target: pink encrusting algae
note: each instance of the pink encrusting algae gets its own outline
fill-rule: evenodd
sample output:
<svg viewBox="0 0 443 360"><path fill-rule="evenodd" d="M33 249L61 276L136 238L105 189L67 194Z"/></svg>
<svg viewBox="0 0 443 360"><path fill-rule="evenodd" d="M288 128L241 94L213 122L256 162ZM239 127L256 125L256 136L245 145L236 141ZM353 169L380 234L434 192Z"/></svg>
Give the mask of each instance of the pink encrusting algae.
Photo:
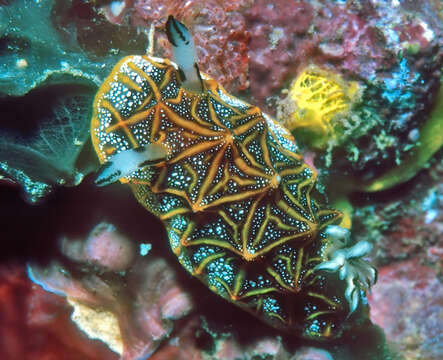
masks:
<svg viewBox="0 0 443 360"><path fill-rule="evenodd" d="M420 264L420 260L416 258L395 263L382 267L379 273L379 282L374 288L369 300L371 307L371 317L373 321L384 329L388 341L401 351L406 360L421 359L440 359L442 354L441 349L443 326L442 318L443 314L443 287L434 270L428 266Z"/></svg>
<svg viewBox="0 0 443 360"><path fill-rule="evenodd" d="M200 70L208 74L217 80L230 91L238 91L246 89L249 85L248 76L248 50L249 34L246 28L245 20L241 11L249 6L254 1L248 0L235 1L201 0L182 1L176 0L169 1L151 0L136 0L124 2L115 14L111 11L109 4L103 7L109 21L120 24L124 21L126 13L133 25L146 30L151 26L161 31L155 32L155 55L167 58L171 57L170 49L165 35L162 31L169 15L173 15L179 20L185 22L193 36L198 54Z"/></svg>
<svg viewBox="0 0 443 360"><path fill-rule="evenodd" d="M7 359L52 360L61 358L68 360L117 360L117 356L113 353L100 341L93 341L80 331L70 319L71 308L63 297L48 292L31 282L26 275L25 267L20 264L11 262L2 264L0 268L0 296L2 300L0 304L0 359Z"/></svg>
<svg viewBox="0 0 443 360"><path fill-rule="evenodd" d="M61 247L64 254L82 269L71 273L67 268L53 261L47 268L36 265L28 265L29 276L46 290L66 297L68 301L74 308L73 320L89 337L101 339L114 351L121 354L123 359L135 359L150 356L171 333L175 321L189 313L193 307L191 299L178 282L174 272L163 259L137 256L133 253L134 247L130 240L112 225L101 223L94 228L82 246L81 240L71 241L64 239ZM105 331L98 322L108 324Z"/></svg>
<svg viewBox="0 0 443 360"><path fill-rule="evenodd" d="M379 39L381 35L375 27L375 18L343 6L327 1L315 3L304 1L279 0L270 5L266 0L258 0L245 13L248 31L251 35L251 41L249 45L251 94L261 106L266 105L265 99L280 89L301 70L311 64L327 68L332 68L338 73L367 78L372 75L379 69L393 63L394 55ZM266 106L267 110L272 113L276 110Z"/></svg>

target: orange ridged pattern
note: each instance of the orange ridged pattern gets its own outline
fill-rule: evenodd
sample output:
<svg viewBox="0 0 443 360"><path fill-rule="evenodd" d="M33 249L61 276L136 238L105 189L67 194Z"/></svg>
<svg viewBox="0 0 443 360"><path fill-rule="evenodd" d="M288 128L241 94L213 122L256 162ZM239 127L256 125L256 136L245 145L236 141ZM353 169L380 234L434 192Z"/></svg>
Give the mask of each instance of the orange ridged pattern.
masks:
<svg viewBox="0 0 443 360"><path fill-rule="evenodd" d="M337 319L344 319L346 315L339 296L331 297L331 289L312 274L313 267L325 259L321 249L328 244L328 238L319 235L326 226L338 222L341 213L323 207L318 203L315 189L316 173L303 160L290 133L257 108L231 96L213 80L205 76L205 92L192 93L182 88L177 70L169 61L142 56L132 56L119 62L100 89L95 99L91 129L92 140L101 162L105 162L112 152L118 152L152 143L158 143L168 148L169 155L166 160L152 167L140 169L126 179L139 202L165 223L172 249L184 267L219 295L253 313L274 326L295 332L306 337L332 337L331 326L336 328ZM305 303L314 304L312 308L306 308Z"/></svg>

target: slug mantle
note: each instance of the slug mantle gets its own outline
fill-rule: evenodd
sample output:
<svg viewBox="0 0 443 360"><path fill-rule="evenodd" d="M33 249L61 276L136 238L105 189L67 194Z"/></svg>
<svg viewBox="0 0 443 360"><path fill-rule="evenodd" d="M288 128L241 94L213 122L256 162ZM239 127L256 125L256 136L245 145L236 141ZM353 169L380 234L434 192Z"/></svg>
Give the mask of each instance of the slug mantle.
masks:
<svg viewBox="0 0 443 360"><path fill-rule="evenodd" d="M103 167L96 181L102 186L117 180L128 183L138 201L149 211L162 220L166 228L171 248L184 268L214 292L275 327L306 338L323 340L338 337L346 329L367 319L367 306L364 293L375 281L375 269L361 259L371 249L367 243L350 246L347 233L336 225L342 214L325 206L315 188L316 172L305 163L291 134L258 108L229 95L217 82L199 71L192 38L184 25L170 17L166 26L169 39L173 47L176 63L150 56L129 56L120 61L99 89L94 102L91 130L92 141Z"/></svg>

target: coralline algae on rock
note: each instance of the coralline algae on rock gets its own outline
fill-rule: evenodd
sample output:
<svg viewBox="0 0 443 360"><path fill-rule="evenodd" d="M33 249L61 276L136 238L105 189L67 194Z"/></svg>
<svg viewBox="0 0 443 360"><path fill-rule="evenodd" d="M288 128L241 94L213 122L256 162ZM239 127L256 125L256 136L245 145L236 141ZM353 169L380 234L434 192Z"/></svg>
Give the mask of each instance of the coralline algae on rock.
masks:
<svg viewBox="0 0 443 360"><path fill-rule="evenodd" d="M0 306L0 358L5 359L56 359L63 358L67 360L117 360L117 356L112 353L102 342L89 340L70 319L71 308L62 297L47 292L31 282L26 275L25 266L13 261L3 262L0 268L0 292L2 299Z"/></svg>
<svg viewBox="0 0 443 360"><path fill-rule="evenodd" d="M64 239L61 244L61 250L75 264L70 272L69 268L54 262L45 268L32 264L28 266L28 272L31 279L46 290L65 297L75 310L71 318L90 338L103 340L114 352L120 353L122 359L136 359L149 357L171 333L174 322L187 314L193 307L190 297L180 286L173 271L164 260L150 257L140 257L135 261L122 266L115 267L123 261L115 256L127 257L128 253L135 249L127 244L130 240L108 224L99 224L91 233L85 242L80 240L72 241ZM108 252L110 248L118 250L114 253ZM107 322L108 326L104 329L102 322ZM130 258L136 257L133 253Z"/></svg>
<svg viewBox="0 0 443 360"><path fill-rule="evenodd" d="M157 29L162 29L168 16L171 15L186 23L194 37L201 70L215 78L230 90L237 91L244 90L249 86L248 73L248 48L249 34L241 10L252 4L251 0L234 1L200 0L183 1L175 0L168 1L150 0L137 0L124 4L119 17L110 17L109 20L116 23L122 23L126 16L134 26L146 29L152 26ZM156 47L155 54L165 57L170 57L166 36L161 32L157 32L155 36ZM105 6L105 11L109 13L109 8Z"/></svg>
<svg viewBox="0 0 443 360"><path fill-rule="evenodd" d="M341 73L347 81L358 80L362 88L360 101L355 102L351 111L336 118L335 124L342 133L338 138L330 138L326 154L317 159L319 167L328 167L330 172L347 173L357 181L360 191L379 191L408 180L420 170L442 143L438 126L432 128L431 124L442 120L435 120L435 114L441 106L441 71L443 63L441 13L437 4L431 1L420 2L421 5L414 6L403 3L389 3L381 1L346 6L324 1L323 15L330 11L331 24L321 24L321 16L314 19L315 33L321 41L316 45L322 54L332 44L341 46L349 52L333 52L328 56L320 56L314 53L312 60L316 64ZM339 21L344 27L340 31L334 27Z"/></svg>
<svg viewBox="0 0 443 360"><path fill-rule="evenodd" d="M371 316L374 322L383 327L388 341L400 350L406 360L419 359L434 360L441 359L443 352L442 344L443 340L443 284L436 276L435 272L415 259L400 262L381 268L380 273L380 279L369 300L372 306Z"/></svg>

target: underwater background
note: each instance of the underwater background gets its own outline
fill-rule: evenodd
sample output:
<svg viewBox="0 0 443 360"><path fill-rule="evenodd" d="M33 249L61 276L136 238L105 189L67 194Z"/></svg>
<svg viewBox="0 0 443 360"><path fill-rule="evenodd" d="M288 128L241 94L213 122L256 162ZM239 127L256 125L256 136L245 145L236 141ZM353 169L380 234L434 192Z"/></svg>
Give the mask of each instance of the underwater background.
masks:
<svg viewBox="0 0 443 360"><path fill-rule="evenodd" d="M0 0L0 240L0 359L288 359L297 360L320 359L443 359L443 88L443 5L439 0L393 1L200 0L178 1ZM93 177L100 164L89 138L94 97L117 62L126 56L149 54L162 58L173 58L164 27L169 14L185 24L194 38L200 71L215 79L231 94L262 109L293 134L306 163L317 173L317 190L328 200L329 206L343 212L342 227L350 230L353 243L368 242L373 249L366 259L378 269L378 281L367 294L370 320L330 341L305 340L272 328L209 291L204 285L184 271L170 249L163 223L138 204L127 185L116 184L98 188Z"/></svg>

